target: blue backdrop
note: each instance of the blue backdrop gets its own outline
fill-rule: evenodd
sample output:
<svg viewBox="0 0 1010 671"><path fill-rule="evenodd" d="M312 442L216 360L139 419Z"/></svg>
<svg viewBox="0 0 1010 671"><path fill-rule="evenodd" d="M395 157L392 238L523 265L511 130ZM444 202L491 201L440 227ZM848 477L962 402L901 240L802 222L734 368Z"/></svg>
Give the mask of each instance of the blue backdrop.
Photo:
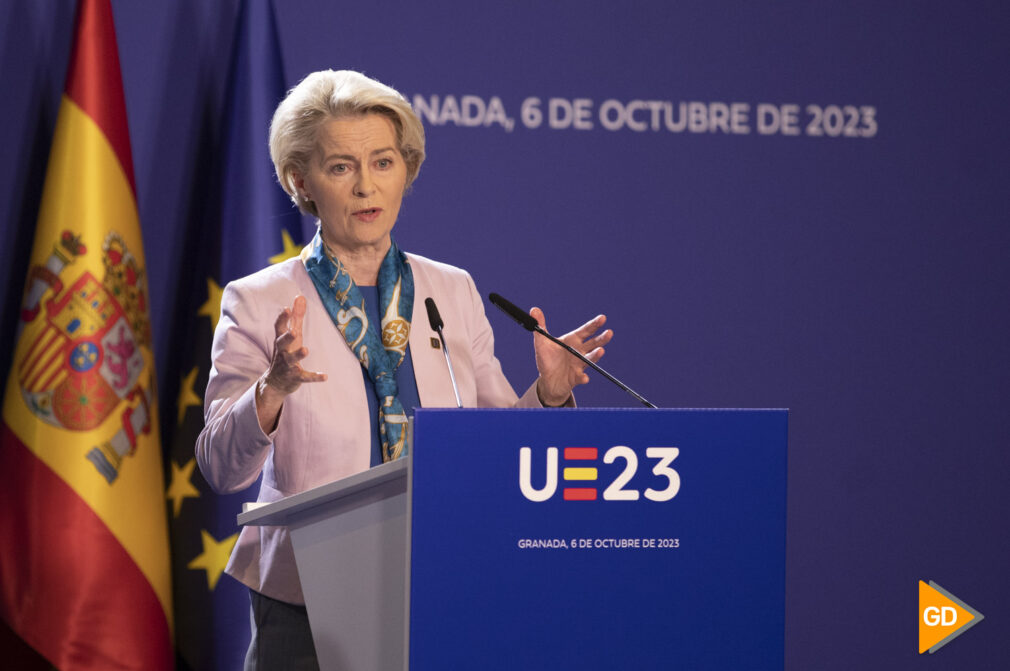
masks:
<svg viewBox="0 0 1010 671"><path fill-rule="evenodd" d="M579 2L478 4L291 0L277 10L286 85L324 67L359 69L424 101L429 156L394 232L402 248L466 267L482 292L497 291L524 307L543 306L551 330L562 333L601 311L617 333L603 364L663 407L789 407L790 413L785 665L789 669L993 668L1010 665L1008 540L1010 403L1010 262L1006 64L1010 62L1010 10L996 2L891 4L859 1L754 3ZM169 354L186 328L175 311L192 257L186 226L216 205L209 167L221 145L225 82L238 11L237 1L113 2L145 240L163 405L174 402L180 371L169 369ZM0 7L0 88L3 92L0 171L3 301L0 346L9 353L69 46L73 4L70 0L15 0ZM986 615L984 623L933 656L916 655L916 604L918 579L937 581ZM528 335L496 312L489 312L504 368L515 386L524 387L535 373ZM634 402L596 378L578 396L584 406L634 406Z"/></svg>

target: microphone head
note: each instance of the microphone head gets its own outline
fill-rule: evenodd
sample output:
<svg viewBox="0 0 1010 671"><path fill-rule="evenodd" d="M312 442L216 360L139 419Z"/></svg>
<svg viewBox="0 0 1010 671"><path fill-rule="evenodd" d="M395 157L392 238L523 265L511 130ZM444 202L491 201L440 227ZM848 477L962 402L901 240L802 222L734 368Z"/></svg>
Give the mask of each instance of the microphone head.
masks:
<svg viewBox="0 0 1010 671"><path fill-rule="evenodd" d="M524 328L529 331L534 331L538 325L535 319L501 296L496 293L489 293L489 301L512 318Z"/></svg>
<svg viewBox="0 0 1010 671"><path fill-rule="evenodd" d="M428 297L424 301L427 311L430 327L436 332L440 330L444 325L434 301L432 298Z"/></svg>

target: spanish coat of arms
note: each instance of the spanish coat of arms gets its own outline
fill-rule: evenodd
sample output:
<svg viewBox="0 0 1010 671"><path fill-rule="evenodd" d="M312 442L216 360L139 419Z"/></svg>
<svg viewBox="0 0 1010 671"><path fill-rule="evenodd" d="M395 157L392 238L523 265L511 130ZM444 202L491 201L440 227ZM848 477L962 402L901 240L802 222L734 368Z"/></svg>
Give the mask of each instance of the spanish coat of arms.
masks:
<svg viewBox="0 0 1010 671"><path fill-rule="evenodd" d="M65 230L44 265L31 267L19 325L22 330L32 326L31 342L22 346L16 369L22 395L30 411L39 419L61 429L84 432L96 429L112 414L119 411L122 427L108 440L88 451L87 457L110 484L116 479L123 459L135 452L138 435L150 432L151 381L139 382L146 363L140 348L150 344L146 284L142 269L118 233L107 234L101 249L104 277L100 280L87 269L66 287L63 272L88 251L77 236Z"/></svg>

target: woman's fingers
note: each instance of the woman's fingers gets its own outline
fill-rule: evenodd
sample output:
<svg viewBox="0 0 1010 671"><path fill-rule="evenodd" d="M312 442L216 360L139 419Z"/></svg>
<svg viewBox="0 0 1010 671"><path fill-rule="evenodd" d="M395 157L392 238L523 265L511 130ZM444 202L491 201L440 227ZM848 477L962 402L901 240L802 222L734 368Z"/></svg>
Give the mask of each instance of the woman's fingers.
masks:
<svg viewBox="0 0 1010 671"><path fill-rule="evenodd" d="M301 370L301 381L309 383L314 382L321 382L326 380L327 376L325 373Z"/></svg>
<svg viewBox="0 0 1010 671"><path fill-rule="evenodd" d="M275 321L275 334L280 345L280 339L284 338L284 344L285 348L301 336L304 317L307 309L307 303L304 295L297 295L294 300L291 308L285 307L278 315Z"/></svg>
<svg viewBox="0 0 1010 671"><path fill-rule="evenodd" d="M307 309L307 302L304 296L298 294L295 298L291 307L282 310L275 321L275 346L273 359L267 375L267 383L286 394L294 391L303 383L319 382L327 380L325 373L303 370L301 363L308 355L308 349L301 344L303 322Z"/></svg>
<svg viewBox="0 0 1010 671"><path fill-rule="evenodd" d="M567 399L573 387L590 382L586 369L586 364L538 334L534 340L536 358L539 374L538 389L542 401L549 405L559 405ZM582 353L590 362L597 363L605 354L604 346L610 342L613 336L613 331L609 329L599 332L606 322L606 316L601 314L588 321L559 339L568 346ZM545 331L546 319L542 309L534 307L530 310L530 314Z"/></svg>
<svg viewBox="0 0 1010 671"><path fill-rule="evenodd" d="M568 343L577 348L585 354L591 351L601 348L610 342L613 336L613 330L608 330L583 340L573 339L573 342Z"/></svg>
<svg viewBox="0 0 1010 671"><path fill-rule="evenodd" d="M583 340L585 340L589 338L605 324L606 320L606 316L601 314L588 321L568 335L573 335Z"/></svg>
<svg viewBox="0 0 1010 671"><path fill-rule="evenodd" d="M291 320L290 329L296 336L300 336L302 332L303 321L307 308L307 303L306 299L302 294L295 297L291 312Z"/></svg>
<svg viewBox="0 0 1010 671"><path fill-rule="evenodd" d="M611 341L614 332L609 329L599 333L595 333L606 323L606 315L599 315L577 329L562 337L562 340L574 348L580 351L595 363L602 355L602 348ZM588 352L594 352L600 350L595 358L589 357Z"/></svg>
<svg viewBox="0 0 1010 671"><path fill-rule="evenodd" d="M288 308L284 308L279 314L275 321L275 336L278 338L288 331L288 324L290 317L290 312Z"/></svg>
<svg viewBox="0 0 1010 671"><path fill-rule="evenodd" d="M295 340L295 336L290 330L286 330L278 335L275 341L275 347L280 351L286 353L290 352L290 347Z"/></svg>

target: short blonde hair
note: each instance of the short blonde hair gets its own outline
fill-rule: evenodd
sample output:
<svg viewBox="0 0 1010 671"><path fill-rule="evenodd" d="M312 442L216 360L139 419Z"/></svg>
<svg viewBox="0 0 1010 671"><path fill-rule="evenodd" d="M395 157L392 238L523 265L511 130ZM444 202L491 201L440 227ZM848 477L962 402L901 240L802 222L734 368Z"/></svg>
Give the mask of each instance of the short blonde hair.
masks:
<svg viewBox="0 0 1010 671"><path fill-rule="evenodd" d="M271 122L269 139L270 153L280 185L302 212L318 217L315 203L304 198L296 189L294 174L307 174L311 157L317 146L318 127L330 119L368 114L380 114L390 119L396 131L398 147L406 166L405 190L411 186L425 157L425 139L423 126L404 96L392 88L355 71L324 70L310 74L291 90L277 108Z"/></svg>

